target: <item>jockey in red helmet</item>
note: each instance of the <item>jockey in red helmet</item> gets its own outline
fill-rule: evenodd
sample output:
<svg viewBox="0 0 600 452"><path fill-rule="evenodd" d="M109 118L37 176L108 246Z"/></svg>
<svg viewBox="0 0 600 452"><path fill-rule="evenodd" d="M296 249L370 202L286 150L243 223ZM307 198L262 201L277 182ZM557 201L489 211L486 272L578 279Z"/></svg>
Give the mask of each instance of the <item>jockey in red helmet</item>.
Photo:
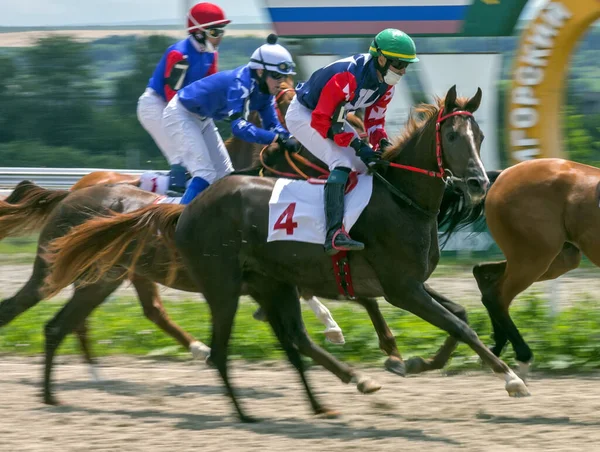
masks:
<svg viewBox="0 0 600 452"><path fill-rule="evenodd" d="M171 166L169 190L177 192L184 192L186 183L186 169L164 132L162 125L162 119L163 111L169 101L173 98L177 91L193 82L217 72L217 65L218 57L217 50L224 33L224 28L230 21L219 6L212 3L204 2L195 5L188 11L187 24L188 37L170 46L164 54L151 77L145 91L139 99L137 110L138 119L144 128L151 136Z"/></svg>

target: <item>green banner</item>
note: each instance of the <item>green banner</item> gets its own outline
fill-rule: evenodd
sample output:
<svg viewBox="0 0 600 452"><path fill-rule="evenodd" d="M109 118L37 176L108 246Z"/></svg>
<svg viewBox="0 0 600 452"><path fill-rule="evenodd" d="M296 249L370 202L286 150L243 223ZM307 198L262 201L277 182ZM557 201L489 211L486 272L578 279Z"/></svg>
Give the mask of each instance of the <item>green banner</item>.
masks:
<svg viewBox="0 0 600 452"><path fill-rule="evenodd" d="M467 13L461 36L509 36L513 34L513 30L522 11L528 0L474 0Z"/></svg>

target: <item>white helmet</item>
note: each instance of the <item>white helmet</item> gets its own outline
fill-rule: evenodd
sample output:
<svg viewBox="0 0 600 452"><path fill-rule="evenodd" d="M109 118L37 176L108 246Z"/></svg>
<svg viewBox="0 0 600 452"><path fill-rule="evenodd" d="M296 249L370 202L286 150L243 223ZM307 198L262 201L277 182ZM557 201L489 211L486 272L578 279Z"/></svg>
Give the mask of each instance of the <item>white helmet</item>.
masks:
<svg viewBox="0 0 600 452"><path fill-rule="evenodd" d="M267 43L255 50L252 55L250 60L249 67L253 69L262 69L268 71L276 72L287 75L291 75L296 74L295 69L295 63L294 63L291 55L287 49L279 44L276 44L277 40L277 35L271 33L267 38Z"/></svg>

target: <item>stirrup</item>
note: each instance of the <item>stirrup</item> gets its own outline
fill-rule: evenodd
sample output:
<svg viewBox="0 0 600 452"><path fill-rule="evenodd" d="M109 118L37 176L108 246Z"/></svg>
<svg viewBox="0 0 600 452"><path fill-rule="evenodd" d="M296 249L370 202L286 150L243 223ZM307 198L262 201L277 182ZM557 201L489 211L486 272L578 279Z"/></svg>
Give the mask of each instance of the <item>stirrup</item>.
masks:
<svg viewBox="0 0 600 452"><path fill-rule="evenodd" d="M342 228L339 228L333 235L330 240L328 237L324 246L325 250L328 255L334 255L341 251L359 251L364 249L364 244L352 239L346 231ZM343 243L336 244L336 239L341 238Z"/></svg>

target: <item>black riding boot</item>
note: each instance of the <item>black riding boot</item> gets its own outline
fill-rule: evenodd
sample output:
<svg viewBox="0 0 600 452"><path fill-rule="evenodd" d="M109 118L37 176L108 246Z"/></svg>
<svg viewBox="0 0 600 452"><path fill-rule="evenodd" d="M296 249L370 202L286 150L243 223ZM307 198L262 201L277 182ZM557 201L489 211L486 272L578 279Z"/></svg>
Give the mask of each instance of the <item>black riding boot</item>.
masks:
<svg viewBox="0 0 600 452"><path fill-rule="evenodd" d="M350 172L349 168L339 167L332 170L324 187L326 224L327 232L324 246L325 250L328 255L335 255L339 250L353 251L364 250L364 244L355 240L351 239L347 232L343 230L344 200L344 196L345 186Z"/></svg>

